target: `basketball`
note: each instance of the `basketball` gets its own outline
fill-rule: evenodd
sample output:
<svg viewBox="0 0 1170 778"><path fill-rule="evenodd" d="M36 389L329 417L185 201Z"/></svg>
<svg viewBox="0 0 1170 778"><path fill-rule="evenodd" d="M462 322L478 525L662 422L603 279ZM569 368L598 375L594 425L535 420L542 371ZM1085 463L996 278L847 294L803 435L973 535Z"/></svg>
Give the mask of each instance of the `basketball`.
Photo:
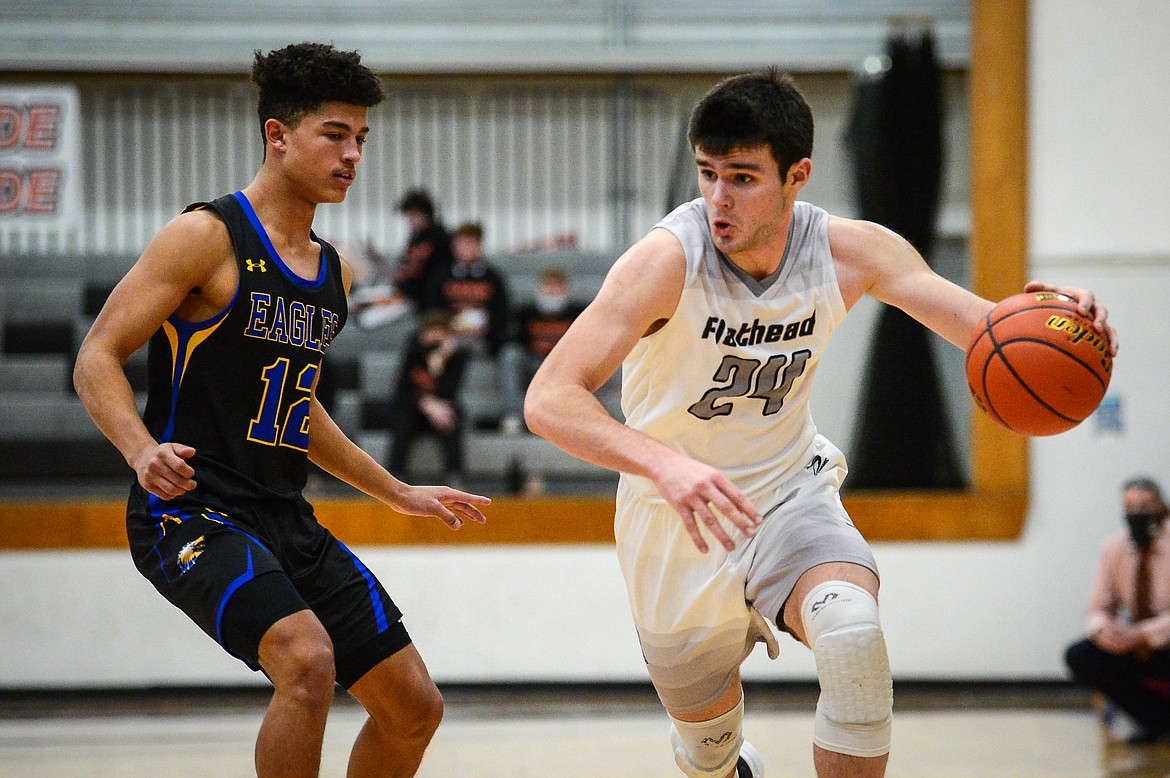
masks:
<svg viewBox="0 0 1170 778"><path fill-rule="evenodd" d="M966 371L969 388L976 404L999 425L1026 436L1056 435L1074 427L1095 411L1109 384L1113 364L1107 340L1078 309L1074 300L1053 291L1016 294L997 304L981 322L966 352Z"/></svg>

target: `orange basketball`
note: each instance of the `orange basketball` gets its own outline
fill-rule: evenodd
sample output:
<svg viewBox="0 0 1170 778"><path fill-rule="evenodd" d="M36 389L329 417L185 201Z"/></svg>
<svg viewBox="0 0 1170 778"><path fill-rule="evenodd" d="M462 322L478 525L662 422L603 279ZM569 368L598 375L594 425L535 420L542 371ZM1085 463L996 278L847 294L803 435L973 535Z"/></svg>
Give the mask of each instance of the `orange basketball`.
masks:
<svg viewBox="0 0 1170 778"><path fill-rule="evenodd" d="M1106 339L1077 308L1074 300L1053 292L1022 293L1005 299L990 311L978 328L966 353L966 372L969 387L976 404L998 424L1020 434L1031 436L1055 435L1072 428L1093 413L1104 395L1111 377L1112 359Z"/></svg>

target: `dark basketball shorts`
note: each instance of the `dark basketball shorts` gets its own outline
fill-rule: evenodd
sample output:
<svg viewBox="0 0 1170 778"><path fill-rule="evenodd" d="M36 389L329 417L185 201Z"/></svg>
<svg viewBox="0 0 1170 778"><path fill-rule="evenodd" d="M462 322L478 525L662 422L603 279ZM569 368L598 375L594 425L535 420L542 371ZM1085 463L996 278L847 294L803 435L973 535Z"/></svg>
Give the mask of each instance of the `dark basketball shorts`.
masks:
<svg viewBox="0 0 1170 778"><path fill-rule="evenodd" d="M349 549L317 522L308 501L243 501L233 507L196 491L172 501L161 501L134 484L127 506L127 532L136 568L156 589L226 650L254 670L260 669L258 655L261 637L279 619L310 608L325 627L333 643L338 683L347 689L374 666L410 643L400 612L373 574Z"/></svg>

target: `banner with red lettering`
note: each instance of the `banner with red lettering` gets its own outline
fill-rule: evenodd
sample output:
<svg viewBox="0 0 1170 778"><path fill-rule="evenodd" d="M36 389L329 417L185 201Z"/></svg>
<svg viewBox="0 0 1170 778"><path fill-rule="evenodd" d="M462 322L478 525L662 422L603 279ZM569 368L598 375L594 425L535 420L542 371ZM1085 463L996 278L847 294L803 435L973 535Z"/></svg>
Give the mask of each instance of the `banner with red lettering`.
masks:
<svg viewBox="0 0 1170 778"><path fill-rule="evenodd" d="M79 103L76 87L66 85L0 85L0 227L33 224L63 227L77 219L80 206Z"/></svg>

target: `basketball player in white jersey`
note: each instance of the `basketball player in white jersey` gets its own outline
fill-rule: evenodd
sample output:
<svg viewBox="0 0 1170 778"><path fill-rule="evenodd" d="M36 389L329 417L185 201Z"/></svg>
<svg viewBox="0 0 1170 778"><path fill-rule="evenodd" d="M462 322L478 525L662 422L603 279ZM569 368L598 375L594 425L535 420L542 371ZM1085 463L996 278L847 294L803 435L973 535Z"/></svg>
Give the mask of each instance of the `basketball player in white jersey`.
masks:
<svg viewBox="0 0 1170 778"><path fill-rule="evenodd" d="M811 176L812 112L788 76L775 69L731 78L714 88L695 108L688 133L697 161L701 198L678 207L615 263L599 293L544 362L526 397L528 427L576 456L620 472L615 533L632 612L652 681L672 720L671 736L676 763L688 777L764 778L761 756L742 737L743 699L738 667L758 640L776 657L775 639L763 617L813 649L821 688L814 729L814 761L819 776L882 776L891 741L892 682L877 607L879 577L872 553L844 510L838 494L847 468L841 452L817 433L808 407L817 364L834 329L864 293L900 308L961 349L993 304L935 274L906 240L875 224L835 217L795 198ZM591 394L621 365L624 425L611 417ZM1117 349L1106 311L1087 290L1059 288L1073 298Z"/></svg>

